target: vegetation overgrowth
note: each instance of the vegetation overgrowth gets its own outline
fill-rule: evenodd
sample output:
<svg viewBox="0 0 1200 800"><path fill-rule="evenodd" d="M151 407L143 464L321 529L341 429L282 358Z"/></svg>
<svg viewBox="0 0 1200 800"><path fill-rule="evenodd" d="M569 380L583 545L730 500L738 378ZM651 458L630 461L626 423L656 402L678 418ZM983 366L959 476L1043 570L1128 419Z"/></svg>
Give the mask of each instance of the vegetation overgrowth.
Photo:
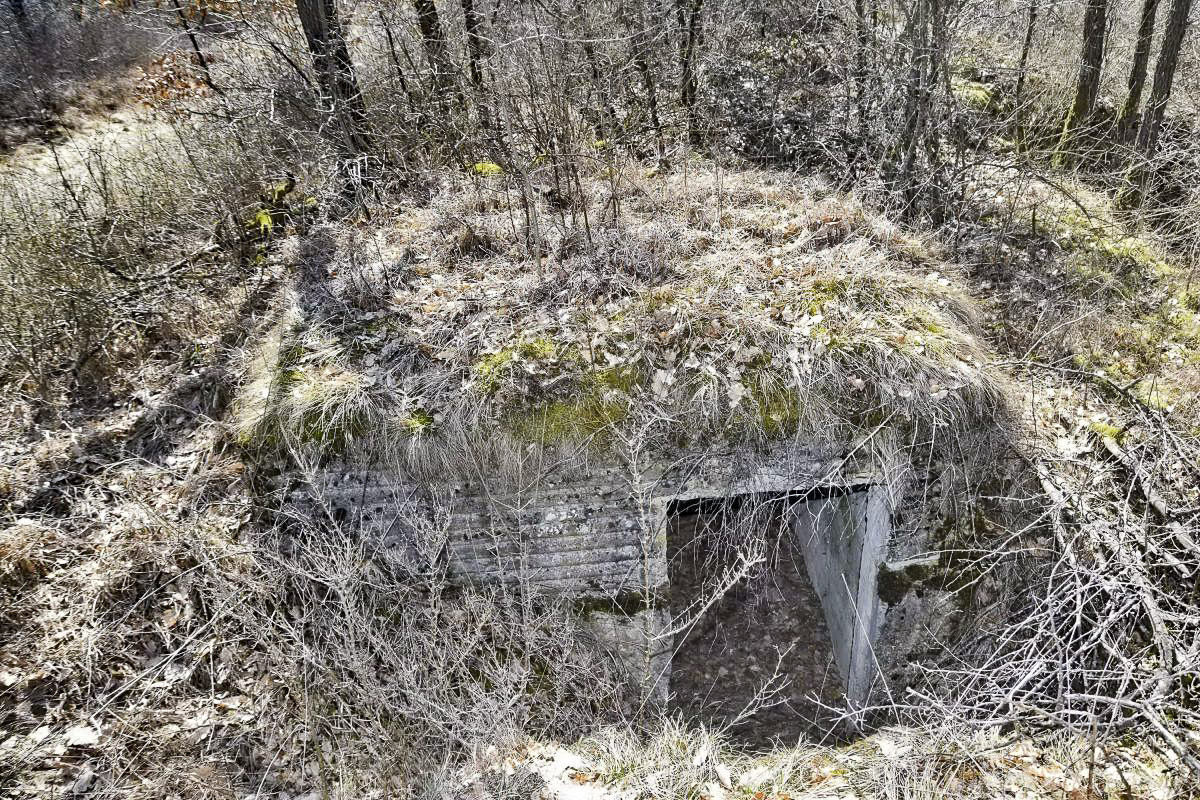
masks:
<svg viewBox="0 0 1200 800"><path fill-rule="evenodd" d="M1004 389L978 336L979 316L962 283L929 242L907 234L847 196L775 173L725 171L698 161L672 173L649 177L634 171L585 181L594 201L575 212L600 218L606 206L621 204L620 224L579 231L548 203L530 206L541 222L542 275L528 269L522 232L514 220L521 194L499 180L483 187L451 181L425 205L377 213L364 231L309 233L324 242L323 250L297 245L305 283L280 311L280 341L272 340L241 407L241 442L251 450L304 450L382 460L396 468L466 473L504 449L586 447L599 452L640 432L645 440L685 447L722 439L747 445L797 437L832 443L854 439L875 427L941 430L940 437L966 437L1003 415Z"/></svg>
<svg viewBox="0 0 1200 800"><path fill-rule="evenodd" d="M673 7L557 3L517 8L485 3L179 2L164 5L8 0L0 19L0 454L0 792L17 797L254 797L533 796L562 780L596 796L1192 796L1200 770L1200 601L1200 286L1195 282L1200 159L1193 133L1191 2L905 2L874 4L680 2ZM916 493L942 521L934 567L913 578L916 591L948 590L971 620L911 665L911 691L844 714L884 728L855 746L785 742L770 753L745 753L723 735L623 705L621 671L580 633L568 603L524 586L463 591L441 570L421 571L332 514L296 516L277 489L280 463L302 472L331 457L377 458L426 477L547 453L720 439L755 446L787 437L840 442L884 429L915 466ZM445 516L411 513L398 497L397 511L432 555L448 534ZM573 745L566 770L547 741Z"/></svg>

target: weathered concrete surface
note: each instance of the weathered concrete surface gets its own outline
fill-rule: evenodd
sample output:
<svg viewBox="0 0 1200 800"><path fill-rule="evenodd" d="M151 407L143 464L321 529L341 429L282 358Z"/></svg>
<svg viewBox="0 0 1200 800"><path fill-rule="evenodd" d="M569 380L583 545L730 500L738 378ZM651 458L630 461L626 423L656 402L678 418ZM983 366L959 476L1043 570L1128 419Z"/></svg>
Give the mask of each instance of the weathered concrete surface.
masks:
<svg viewBox="0 0 1200 800"><path fill-rule="evenodd" d="M313 493L334 516L351 521L397 549L412 550L422 544L427 552L433 529L440 529L438 554L410 552L415 568L423 558L444 559L452 576L465 582L523 582L546 591L560 591L584 597L615 597L625 593L655 590L666 584L666 538L668 509L672 501L763 492L787 492L808 487L821 480L845 480L855 466L807 451L791 449L763 462L750 464L732 454L716 454L651 465L635 473L626 466L591 464L566 474L547 473L522 485L497 487L485 480L441 486L435 494L386 470L365 469L352 464L333 465L324 475L320 486L298 493L297 502L311 504ZM430 530L415 531L414 520Z"/></svg>
<svg viewBox="0 0 1200 800"><path fill-rule="evenodd" d="M819 596L848 699L857 704L865 703L878 671L875 661L875 645L883 620L883 607L877 591L877 578L880 565L886 560L890 523L890 515L882 488L873 486L828 494L794 506L789 520L793 536L803 553L808 573Z"/></svg>
<svg viewBox="0 0 1200 800"><path fill-rule="evenodd" d="M670 679L674 650L672 637L663 634L671 628L671 611L666 608L647 608L631 612L593 610L588 612L586 621L595 641L607 650L630 677L636 681L639 697L660 704L665 702L670 690Z"/></svg>
<svg viewBox="0 0 1200 800"><path fill-rule="evenodd" d="M345 463L328 468L317 484L293 493L297 508L315 508L371 534L417 572L445 568L451 579L462 583L517 582L538 591L563 594L583 602L596 641L611 650L647 698L666 699L673 641L670 607L667 541L672 504L698 499L754 495L788 497L787 525L819 601L845 697L863 704L890 666L878 657L888 609L878 592L880 566L888 561L892 510L877 473L851 459L792 447L765 458L760 453L752 460L731 452L690 455L635 468L611 463L587 463L548 468L527 480L476 478L427 487L386 470ZM918 616L909 596L891 601ZM890 657L904 658L904 648L885 646ZM921 621L908 620L899 635Z"/></svg>

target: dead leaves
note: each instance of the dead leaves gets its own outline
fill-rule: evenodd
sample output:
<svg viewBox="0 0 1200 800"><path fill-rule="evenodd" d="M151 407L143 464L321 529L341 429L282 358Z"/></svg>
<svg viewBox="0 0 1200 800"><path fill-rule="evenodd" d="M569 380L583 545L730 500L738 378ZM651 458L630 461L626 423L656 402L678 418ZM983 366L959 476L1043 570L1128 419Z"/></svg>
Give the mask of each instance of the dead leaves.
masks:
<svg viewBox="0 0 1200 800"><path fill-rule="evenodd" d="M576 770L569 771L569 779L576 784L585 784L597 781L601 777L598 773Z"/></svg>
<svg viewBox="0 0 1200 800"><path fill-rule="evenodd" d="M189 53L175 51L164 54L145 66L136 68L139 73L136 82L138 102L149 108L162 109L172 113L182 113L174 104L182 100L197 99L210 95L212 91L199 75L193 56Z"/></svg>

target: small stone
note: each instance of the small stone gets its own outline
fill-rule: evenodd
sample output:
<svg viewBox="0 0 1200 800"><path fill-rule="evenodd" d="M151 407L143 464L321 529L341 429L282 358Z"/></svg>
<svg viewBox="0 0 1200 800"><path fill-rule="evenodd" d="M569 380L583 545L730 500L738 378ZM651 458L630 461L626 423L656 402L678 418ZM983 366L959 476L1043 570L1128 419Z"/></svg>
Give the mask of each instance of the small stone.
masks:
<svg viewBox="0 0 1200 800"><path fill-rule="evenodd" d="M89 791L95 779L95 774L90 767L85 765L70 787L70 793L76 795L80 795Z"/></svg>

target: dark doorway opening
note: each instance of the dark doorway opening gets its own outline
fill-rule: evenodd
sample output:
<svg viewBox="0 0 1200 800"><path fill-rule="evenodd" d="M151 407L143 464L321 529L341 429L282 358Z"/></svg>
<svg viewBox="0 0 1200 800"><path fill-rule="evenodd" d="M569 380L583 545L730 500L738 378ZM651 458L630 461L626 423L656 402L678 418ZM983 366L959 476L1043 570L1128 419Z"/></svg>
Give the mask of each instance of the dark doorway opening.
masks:
<svg viewBox="0 0 1200 800"><path fill-rule="evenodd" d="M734 738L752 746L830 738L837 726L835 709L842 704L843 684L822 606L787 520L804 495L753 495L674 502L669 509L667 552L669 563L670 605L676 629L670 675L671 709L689 720L717 727L729 726ZM754 710L756 695L766 692L760 707ZM747 558L756 564L745 570Z"/></svg>

